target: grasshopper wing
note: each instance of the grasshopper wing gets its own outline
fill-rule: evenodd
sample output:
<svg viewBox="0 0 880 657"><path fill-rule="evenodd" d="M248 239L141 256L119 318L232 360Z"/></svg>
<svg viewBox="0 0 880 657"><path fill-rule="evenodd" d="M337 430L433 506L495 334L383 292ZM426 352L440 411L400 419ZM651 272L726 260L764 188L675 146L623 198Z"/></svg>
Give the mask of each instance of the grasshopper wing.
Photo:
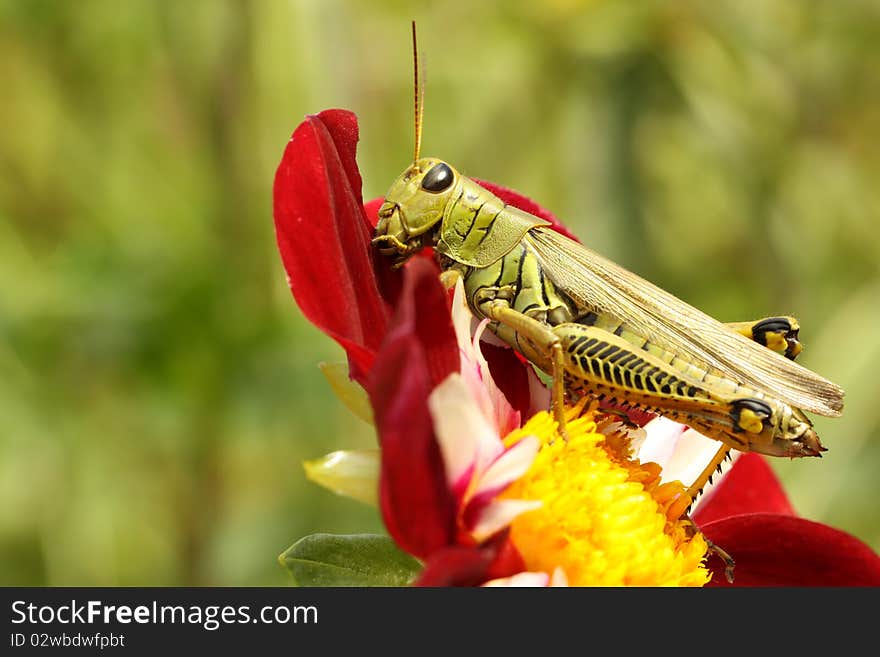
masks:
<svg viewBox="0 0 880 657"><path fill-rule="evenodd" d="M548 228L535 227L525 237L534 249L546 273L553 283L582 307L613 315L655 344L717 370L725 377L776 398L796 408L826 416L840 416L843 406L843 390L832 382L745 337L658 287L574 241Z"/></svg>

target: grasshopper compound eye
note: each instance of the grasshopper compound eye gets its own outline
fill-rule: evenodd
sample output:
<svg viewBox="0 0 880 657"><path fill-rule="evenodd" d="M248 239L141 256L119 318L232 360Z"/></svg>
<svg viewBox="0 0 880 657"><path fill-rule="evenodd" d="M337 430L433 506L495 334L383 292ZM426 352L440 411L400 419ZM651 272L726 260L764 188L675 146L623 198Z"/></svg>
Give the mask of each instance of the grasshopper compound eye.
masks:
<svg viewBox="0 0 880 657"><path fill-rule="evenodd" d="M454 179L454 175L450 167L446 164L441 162L432 167L426 174L423 179L421 185L422 189L429 192L437 193L442 192L450 187Z"/></svg>

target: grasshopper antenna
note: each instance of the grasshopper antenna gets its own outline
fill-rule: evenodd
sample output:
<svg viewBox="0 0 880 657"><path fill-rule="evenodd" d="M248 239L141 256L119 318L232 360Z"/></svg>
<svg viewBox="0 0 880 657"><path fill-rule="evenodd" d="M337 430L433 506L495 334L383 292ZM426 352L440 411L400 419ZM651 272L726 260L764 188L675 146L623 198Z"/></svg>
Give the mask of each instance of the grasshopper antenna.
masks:
<svg viewBox="0 0 880 657"><path fill-rule="evenodd" d="M422 129L424 106L424 87L419 78L419 59L417 47L416 23L413 19L412 24L412 30L413 63L414 77L414 127L415 131L414 150L414 157L413 166L418 173L417 163L420 155Z"/></svg>

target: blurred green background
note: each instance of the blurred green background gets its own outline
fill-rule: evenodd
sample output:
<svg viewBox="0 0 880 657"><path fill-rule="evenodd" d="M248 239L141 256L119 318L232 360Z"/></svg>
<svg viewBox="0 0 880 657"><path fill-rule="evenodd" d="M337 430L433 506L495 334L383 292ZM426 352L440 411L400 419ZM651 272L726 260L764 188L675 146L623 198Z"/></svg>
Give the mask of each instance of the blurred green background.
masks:
<svg viewBox="0 0 880 657"><path fill-rule="evenodd" d="M412 149L410 19L418 20L427 82L424 153L448 158L466 173L518 188L563 218L590 245L720 319L731 321L791 312L802 322L803 363L846 387L848 408L842 420L816 419L828 452L823 460L773 462L800 513L851 532L879 549L880 371L880 9L878 3L775 0L680 2L457 2L225 1L0 1L0 6L0 551L0 583L8 585L271 585L289 582L275 556L306 532L381 530L375 510L334 496L305 481L300 462L335 449L372 446L373 432L335 401L315 364L343 358L340 350L302 318L289 293L274 241L271 194L273 175L290 134L305 114L333 106L359 114L365 198L379 196L408 163Z"/></svg>

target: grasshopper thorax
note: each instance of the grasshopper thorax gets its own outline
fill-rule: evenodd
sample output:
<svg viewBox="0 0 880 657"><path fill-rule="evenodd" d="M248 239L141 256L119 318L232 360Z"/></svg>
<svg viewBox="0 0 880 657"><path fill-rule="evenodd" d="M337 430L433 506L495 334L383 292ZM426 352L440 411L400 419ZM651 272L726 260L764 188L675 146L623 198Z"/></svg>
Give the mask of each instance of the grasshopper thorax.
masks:
<svg viewBox="0 0 880 657"><path fill-rule="evenodd" d="M394 257L398 265L423 247L433 245L436 233L434 229L442 221L446 207L461 185L461 176L452 166L436 158L422 158L406 169L391 186L378 213L379 219L372 243L384 255Z"/></svg>

